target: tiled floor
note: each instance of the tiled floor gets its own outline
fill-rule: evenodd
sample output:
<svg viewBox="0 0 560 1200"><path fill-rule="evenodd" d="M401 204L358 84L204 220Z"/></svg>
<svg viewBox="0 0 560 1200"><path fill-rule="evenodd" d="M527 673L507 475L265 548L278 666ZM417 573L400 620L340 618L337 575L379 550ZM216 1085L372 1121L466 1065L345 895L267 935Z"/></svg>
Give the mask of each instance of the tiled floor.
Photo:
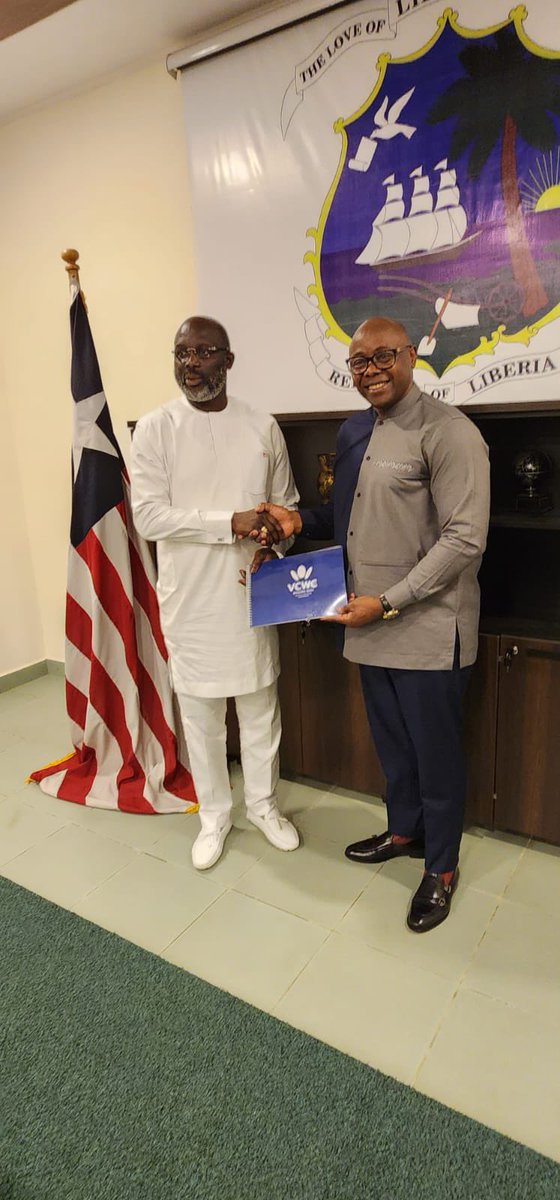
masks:
<svg viewBox="0 0 560 1200"><path fill-rule="evenodd" d="M464 835L461 882L449 922L425 937L411 935L403 925L408 899L420 876L421 863L403 859L376 869L351 865L341 854L346 843L385 827L383 806L350 793L282 781L280 801L302 832L302 849L289 855L277 852L242 818L240 773L234 775L235 823L220 864L204 875L193 872L189 849L198 829L197 816L139 817L88 809L52 799L24 780L29 771L65 753L68 747L61 678L48 676L0 696L0 871L8 878L121 935L404 1082L560 1161L560 850L473 830Z"/></svg>

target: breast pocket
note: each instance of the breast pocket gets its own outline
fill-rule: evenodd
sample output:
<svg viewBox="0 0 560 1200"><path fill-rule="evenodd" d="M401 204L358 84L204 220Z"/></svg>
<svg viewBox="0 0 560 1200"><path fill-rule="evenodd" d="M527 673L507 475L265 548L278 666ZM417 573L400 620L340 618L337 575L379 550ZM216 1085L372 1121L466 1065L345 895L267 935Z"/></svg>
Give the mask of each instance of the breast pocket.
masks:
<svg viewBox="0 0 560 1200"><path fill-rule="evenodd" d="M386 472L386 484L392 491L409 496L411 492L417 491L427 486L428 482L428 477L425 471L415 468L408 470L401 467L400 469L394 469Z"/></svg>

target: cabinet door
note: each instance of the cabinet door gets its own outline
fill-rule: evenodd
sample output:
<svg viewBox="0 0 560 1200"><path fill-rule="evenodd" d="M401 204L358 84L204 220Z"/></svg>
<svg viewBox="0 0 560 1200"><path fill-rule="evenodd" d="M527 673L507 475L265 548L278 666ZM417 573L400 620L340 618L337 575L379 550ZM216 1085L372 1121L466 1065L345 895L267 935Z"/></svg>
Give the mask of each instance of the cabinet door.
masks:
<svg viewBox="0 0 560 1200"><path fill-rule="evenodd" d="M357 666L344 659L342 654L340 629L331 625L314 622L305 631L299 646L303 773L323 782L377 795L383 794L385 784L384 777L372 743L366 716Z"/></svg>
<svg viewBox="0 0 560 1200"><path fill-rule="evenodd" d="M560 844L560 642L523 638L501 637L498 724L496 826Z"/></svg>
<svg viewBox="0 0 560 1200"><path fill-rule="evenodd" d="M293 623L279 627L280 661L281 671L278 684L282 721L282 736L280 748L280 766L282 770L299 774L304 773L302 754L302 734L300 692L300 672L298 656L299 624Z"/></svg>
<svg viewBox="0 0 560 1200"><path fill-rule="evenodd" d="M494 819L495 764L498 697L498 670L500 639L497 635L480 634L478 656L470 678L466 699L465 724L465 747L467 767L467 794L466 821L493 829Z"/></svg>

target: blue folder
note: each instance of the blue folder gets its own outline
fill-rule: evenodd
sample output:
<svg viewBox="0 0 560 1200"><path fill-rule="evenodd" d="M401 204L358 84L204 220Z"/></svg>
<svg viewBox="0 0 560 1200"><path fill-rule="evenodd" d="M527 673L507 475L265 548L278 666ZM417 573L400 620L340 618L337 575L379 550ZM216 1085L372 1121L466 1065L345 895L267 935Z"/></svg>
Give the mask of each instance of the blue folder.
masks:
<svg viewBox="0 0 560 1200"><path fill-rule="evenodd" d="M304 554L266 561L255 574L247 573L247 582L250 623L252 627L311 620L334 614L347 600L343 553L341 546L335 546Z"/></svg>

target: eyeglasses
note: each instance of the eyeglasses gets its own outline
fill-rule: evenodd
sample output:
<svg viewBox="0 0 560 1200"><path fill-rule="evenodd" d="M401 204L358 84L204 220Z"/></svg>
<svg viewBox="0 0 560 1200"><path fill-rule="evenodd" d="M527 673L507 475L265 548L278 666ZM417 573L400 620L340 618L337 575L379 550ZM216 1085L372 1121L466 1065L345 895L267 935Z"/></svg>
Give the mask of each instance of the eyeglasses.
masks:
<svg viewBox="0 0 560 1200"><path fill-rule="evenodd" d="M347 365L353 374L360 375L364 373L370 363L380 369L390 369L394 367L398 355L405 349L410 348L415 348L410 344L397 349L386 347L379 347L371 356L359 355L355 355L346 360Z"/></svg>
<svg viewBox="0 0 560 1200"><path fill-rule="evenodd" d="M207 361L214 355L219 352L226 351L229 347L209 346L187 347L180 346L173 349L173 354L176 361L182 365L186 363L191 356L195 356L200 361Z"/></svg>

